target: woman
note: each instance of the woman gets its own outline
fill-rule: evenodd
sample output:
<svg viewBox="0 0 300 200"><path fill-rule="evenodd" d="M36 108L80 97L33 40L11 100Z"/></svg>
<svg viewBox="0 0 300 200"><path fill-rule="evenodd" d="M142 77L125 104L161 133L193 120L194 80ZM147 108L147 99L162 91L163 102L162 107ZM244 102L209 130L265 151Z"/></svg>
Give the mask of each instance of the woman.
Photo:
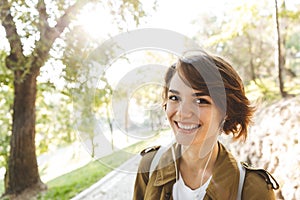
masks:
<svg viewBox="0 0 300 200"><path fill-rule="evenodd" d="M247 136L247 131L254 109L245 95L244 86L239 76L229 63L219 57L210 55L202 51L194 55L180 60L167 71L165 78L164 101L164 106L168 120L176 138L176 143L166 150L158 147L147 149L142 152L143 157L140 163L134 190L134 199L221 199L275 199L273 189L278 189L278 184L267 171L250 168L245 164L241 165L226 149L218 140L218 136L222 133L227 135L232 134L235 140L245 140Z"/></svg>

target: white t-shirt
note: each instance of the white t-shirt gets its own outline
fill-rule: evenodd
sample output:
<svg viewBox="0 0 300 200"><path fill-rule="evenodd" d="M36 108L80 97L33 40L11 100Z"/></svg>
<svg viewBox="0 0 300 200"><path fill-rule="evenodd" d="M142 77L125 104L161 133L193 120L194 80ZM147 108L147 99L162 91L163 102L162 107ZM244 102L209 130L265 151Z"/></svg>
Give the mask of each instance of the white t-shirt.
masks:
<svg viewBox="0 0 300 200"><path fill-rule="evenodd" d="M173 199L176 200L202 200L204 197L206 193L206 190L212 177L212 176L207 180L205 184L194 190L193 190L187 186L185 184L182 178L180 172L179 174L179 178L177 182L173 185L173 193L172 191Z"/></svg>

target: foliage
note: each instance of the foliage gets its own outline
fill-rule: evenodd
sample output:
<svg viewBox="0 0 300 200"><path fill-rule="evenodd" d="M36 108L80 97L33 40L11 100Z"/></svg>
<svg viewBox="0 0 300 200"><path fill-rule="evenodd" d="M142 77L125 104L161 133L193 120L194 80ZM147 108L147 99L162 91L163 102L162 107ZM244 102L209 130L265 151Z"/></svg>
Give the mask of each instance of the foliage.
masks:
<svg viewBox="0 0 300 200"><path fill-rule="evenodd" d="M83 38L82 35L84 32L81 26L75 26L70 33L66 34L66 45L62 61L64 65L69 67L64 68L66 85L65 91L69 94L72 100L74 111L74 116L73 123L80 135L82 140L86 141L87 140L91 141L93 147L92 150L92 157L94 157L94 153L95 146L94 142L96 122L96 117L100 117L106 119L110 127L110 131L112 134L112 124L111 117L109 112L99 112L101 107L107 108L110 103L110 100L112 92L111 88L104 76L98 78L98 67L90 64L92 61L90 55L96 47L97 43L89 38ZM101 59L99 62L103 62Z"/></svg>
<svg viewBox="0 0 300 200"><path fill-rule="evenodd" d="M268 104L280 99L280 95L274 80L273 80L269 78L264 78L266 79L261 79L254 81L249 82L245 89L246 89L246 92L247 96L250 100L250 101L259 103L262 102L268 103Z"/></svg>
<svg viewBox="0 0 300 200"><path fill-rule="evenodd" d="M276 39L274 33L275 28L274 23L274 1L265 1L234 1L227 4L227 9L222 13L215 13L215 15L208 14L203 16L196 23L201 25L204 29L200 29L196 38L204 42L204 45L212 51L227 57L243 78L245 83L250 83L252 80L258 87L262 86L261 90L265 90L264 86L269 84L261 82L264 80L273 80L277 87L279 79L278 75L278 71L276 67L275 54ZM282 3L279 12L280 17L279 21L281 30L282 44L284 48L283 54L286 62L283 72L283 81L291 83L295 86L297 82L295 78L299 72L295 64L296 60L295 55L299 50L299 42L296 42L299 31L299 27L297 23L300 18L299 11L295 10L286 10Z"/></svg>
<svg viewBox="0 0 300 200"><path fill-rule="evenodd" d="M12 15L14 24L10 24L3 19L1 24L8 23L7 27L12 25L16 25L16 33L7 36L8 41L13 45L10 46L16 48L20 44L21 48L17 50L23 51L24 59L29 63L16 63L12 69L13 71L18 70L23 71L23 79L29 72L30 68L31 56L35 56L40 52L46 50L43 46L41 42L45 41L44 36L51 32L51 28L55 27L64 16L65 11L73 12L69 17L74 20L77 13L85 3L91 4L97 1L78 1L78 10L71 6L76 2L72 0L70 1L40 1L36 2L24 1L7 1L7 6L11 6L8 12ZM73 127L70 116L72 116L71 109L71 96L69 91L58 89L57 84L53 83L55 80L38 81L38 91L36 103L37 107L36 134L36 143L37 155L57 146L63 145L74 140ZM1 91L0 89L1 105L0 121L1 127L1 151L0 166L3 166L8 156L9 141L12 123L11 114L11 110L13 102L13 91L12 87L13 81L12 71L8 70L5 65L5 59L9 53L1 52L1 67L0 71ZM117 6L109 2L109 5L105 5L113 13L117 13L116 18L122 15L122 19L131 19L131 13L133 13L134 19L138 24L140 19L138 19L146 14L142 5L139 1L116 1L115 3L123 7ZM64 52L65 45L64 40L70 43L76 44L74 38L71 33L67 38L65 33L61 33L62 40L57 39L52 46L50 54L45 56L50 58L51 62L45 64L52 65L53 69L60 68L56 64L62 57L60 52ZM42 70L40 78L49 73L50 71ZM7 50L17 54L12 48ZM82 55L78 52L75 52L75 56ZM125 22L118 19L120 25ZM83 33L77 34L83 39ZM5 0L1 5L1 10L5 2ZM21 39L15 43L11 41ZM61 31L59 26L56 31ZM69 80L72 76L69 73ZM68 23L67 20L62 23ZM72 29L73 25L69 27Z"/></svg>
<svg viewBox="0 0 300 200"><path fill-rule="evenodd" d="M6 166L8 158L9 150L9 139L11 134L12 114L13 95L12 82L12 73L5 66L4 59L6 55L5 52L0 51L0 108L1 106L0 115L0 127L1 125L0 134L0 167L3 166L7 167Z"/></svg>
<svg viewBox="0 0 300 200"><path fill-rule="evenodd" d="M36 129L36 141L37 155L48 151L49 150L53 150L61 146L68 144L75 141L75 135L73 129L72 118L69 116L72 116L72 102L70 96L64 94L57 90L53 84L47 82L45 83L40 83L38 87L37 103L36 114L37 112Z"/></svg>

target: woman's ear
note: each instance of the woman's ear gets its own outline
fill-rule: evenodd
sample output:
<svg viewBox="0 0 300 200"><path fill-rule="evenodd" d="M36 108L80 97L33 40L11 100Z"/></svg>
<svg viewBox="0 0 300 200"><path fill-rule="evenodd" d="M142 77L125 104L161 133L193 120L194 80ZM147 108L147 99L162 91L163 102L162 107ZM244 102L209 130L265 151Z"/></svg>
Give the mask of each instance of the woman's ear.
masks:
<svg viewBox="0 0 300 200"><path fill-rule="evenodd" d="M163 105L163 108L166 112L167 105L165 102Z"/></svg>
<svg viewBox="0 0 300 200"><path fill-rule="evenodd" d="M228 118L226 114L225 116L221 122L220 125L220 127L219 127L221 131L222 131L226 121Z"/></svg>

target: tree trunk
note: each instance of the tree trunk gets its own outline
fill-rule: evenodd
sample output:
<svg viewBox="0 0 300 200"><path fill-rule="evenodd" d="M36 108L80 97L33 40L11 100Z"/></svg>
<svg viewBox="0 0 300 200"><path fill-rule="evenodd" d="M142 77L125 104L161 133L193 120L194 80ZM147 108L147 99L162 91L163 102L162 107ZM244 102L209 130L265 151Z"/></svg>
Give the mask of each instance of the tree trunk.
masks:
<svg viewBox="0 0 300 200"><path fill-rule="evenodd" d="M248 52L250 56L249 62L250 68L250 76L251 80L255 82L256 84L256 77L255 68L253 60L254 60L252 50L252 41L250 36L249 33L246 33L246 36L248 40Z"/></svg>
<svg viewBox="0 0 300 200"><path fill-rule="evenodd" d="M12 134L10 144L11 145L6 184L5 193L8 194L19 194L27 188L34 188L45 189L45 185L41 182L38 171L35 147L35 122L36 118L35 111L35 104L37 88L36 87L36 78L38 73L29 73L23 81L18 81L20 76L20 71L15 71L14 94L13 121Z"/></svg>
<svg viewBox="0 0 300 200"><path fill-rule="evenodd" d="M280 27L279 20L278 4L277 0L275 0L275 16L276 30L277 48L277 56L276 54L278 69L278 73L279 85L280 93L282 97L286 97L287 95L287 94L284 90L284 86L283 75L282 75L284 67L284 57L282 52L281 43Z"/></svg>

